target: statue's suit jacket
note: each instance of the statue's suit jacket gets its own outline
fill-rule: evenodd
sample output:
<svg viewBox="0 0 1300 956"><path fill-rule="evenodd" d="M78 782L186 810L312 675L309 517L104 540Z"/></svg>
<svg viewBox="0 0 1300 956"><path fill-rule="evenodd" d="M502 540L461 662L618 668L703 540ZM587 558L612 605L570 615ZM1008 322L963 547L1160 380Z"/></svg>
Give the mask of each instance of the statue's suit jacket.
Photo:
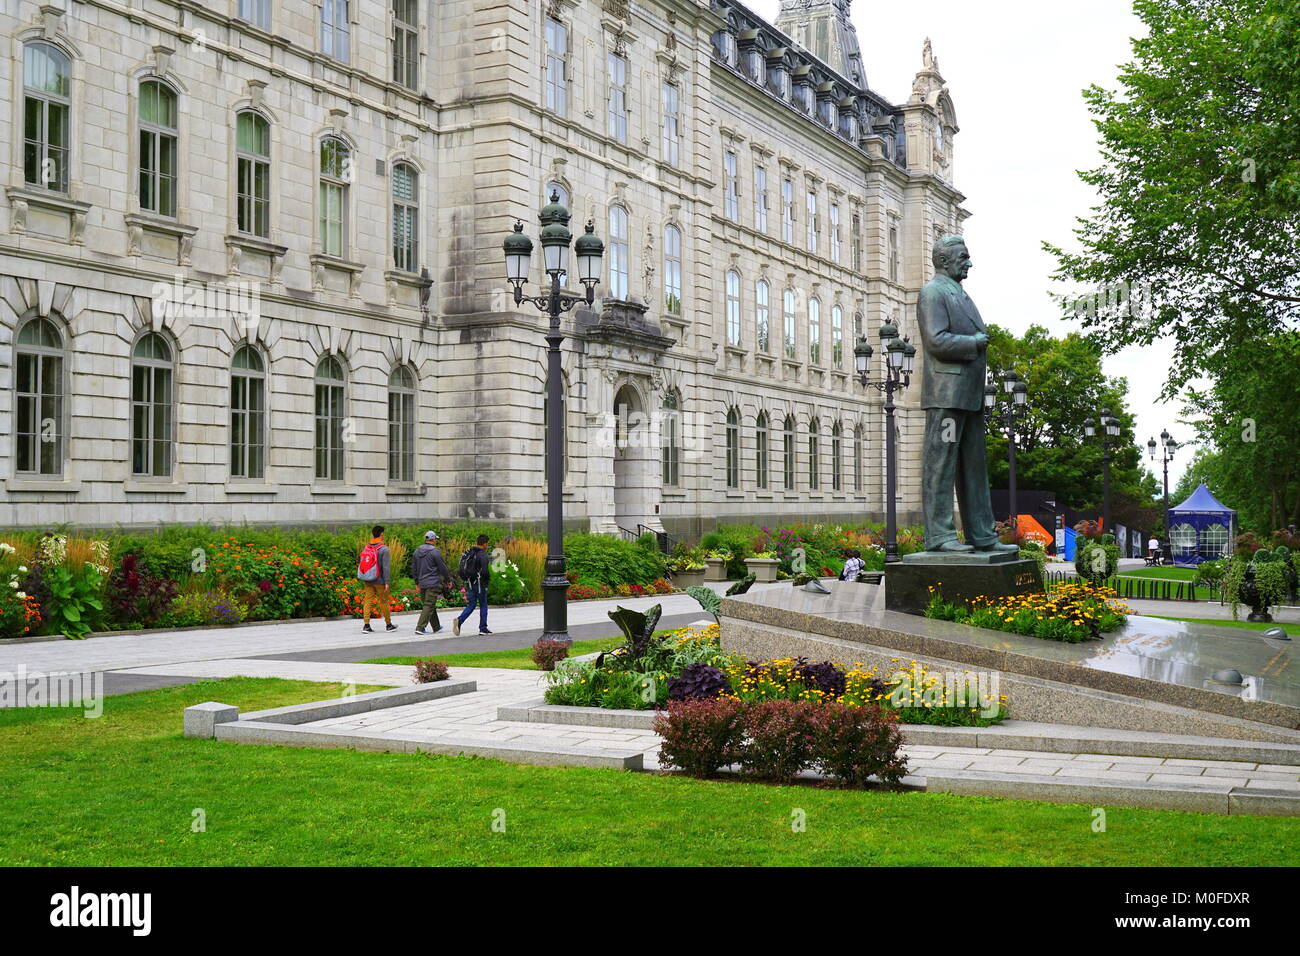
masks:
<svg viewBox="0 0 1300 956"><path fill-rule="evenodd" d="M925 355L921 387L921 407L980 411L983 407L986 370L986 353L978 349L974 335L987 331L976 306L957 281L939 273L920 292L918 307L919 324Z"/></svg>

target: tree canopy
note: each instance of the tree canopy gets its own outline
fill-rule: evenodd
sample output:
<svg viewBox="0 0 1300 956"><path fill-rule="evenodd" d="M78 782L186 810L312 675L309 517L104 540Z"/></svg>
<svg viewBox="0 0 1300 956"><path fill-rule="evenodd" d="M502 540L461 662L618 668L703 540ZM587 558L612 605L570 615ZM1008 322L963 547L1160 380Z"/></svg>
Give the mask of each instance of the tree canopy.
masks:
<svg viewBox="0 0 1300 956"><path fill-rule="evenodd" d="M1157 490L1154 480L1142 467L1142 451L1134 441L1134 421L1126 403L1127 381L1121 377L1107 377L1102 370L1100 349L1077 331L1056 339L1043 326L1033 325L1021 337L995 325L989 326L988 364L999 386L1004 372L1010 368L1025 379L1029 391L1027 416L1017 435L1017 476L1019 488L1055 491L1059 505L1100 514L1103 495L1103 452L1099 438L1084 439L1083 419L1090 417L1097 420L1104 408L1121 421L1121 435L1112 451L1112 517L1117 522L1145 528L1154 527L1159 512L1153 500ZM987 441L989 476L994 487L1006 487L1009 475L1007 440L1001 429L990 425Z"/></svg>
<svg viewBox="0 0 1300 956"><path fill-rule="evenodd" d="M1118 92L1092 86L1083 93L1100 136L1103 165L1078 175L1097 190L1101 203L1075 229L1079 252L1044 243L1059 261L1056 277L1102 294L1081 312L1077 299L1067 305L1108 351L1169 336L1176 349L1165 394L1171 395L1236 343L1295 327L1300 317L1300 87L1300 4L1292 0L1134 0L1135 11L1149 29L1149 36L1133 40L1133 60L1122 67Z"/></svg>

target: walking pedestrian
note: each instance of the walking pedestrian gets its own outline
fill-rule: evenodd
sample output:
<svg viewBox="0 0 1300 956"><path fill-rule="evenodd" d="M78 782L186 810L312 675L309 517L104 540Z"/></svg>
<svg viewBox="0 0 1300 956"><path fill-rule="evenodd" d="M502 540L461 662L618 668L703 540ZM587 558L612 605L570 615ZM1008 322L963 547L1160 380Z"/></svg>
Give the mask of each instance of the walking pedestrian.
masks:
<svg viewBox="0 0 1300 956"><path fill-rule="evenodd" d="M434 530L427 530L424 536L424 542L413 554L413 574L420 593L423 608L414 633L423 636L427 634L426 625L432 623L432 634L442 630L437 613L437 601L453 576L437 544L438 536Z"/></svg>
<svg viewBox="0 0 1300 956"><path fill-rule="evenodd" d="M479 613L479 634L484 635L492 634L487 625L488 606L487 601L488 588L490 581L490 559L487 549L489 539L486 533L478 536L475 546L467 550L460 560L458 572L466 586L466 605L453 624L453 633L459 637L462 624L477 606Z"/></svg>
<svg viewBox="0 0 1300 956"><path fill-rule="evenodd" d="M357 577L363 584L363 632L371 632L370 620L375 609L382 614L388 631L397 630L391 619L391 598L389 592L391 555L383 540L384 528L379 524L372 528L372 540L364 547L359 560Z"/></svg>

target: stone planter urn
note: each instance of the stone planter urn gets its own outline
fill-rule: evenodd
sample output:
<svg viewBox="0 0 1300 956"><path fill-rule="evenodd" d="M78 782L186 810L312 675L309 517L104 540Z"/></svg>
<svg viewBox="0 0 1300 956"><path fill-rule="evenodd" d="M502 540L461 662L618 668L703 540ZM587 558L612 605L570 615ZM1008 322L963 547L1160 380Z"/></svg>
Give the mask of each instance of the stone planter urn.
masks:
<svg viewBox="0 0 1300 956"><path fill-rule="evenodd" d="M675 572L672 576L672 582L677 589L684 590L690 587L704 584L706 571L703 569L699 570L683 571Z"/></svg>
<svg viewBox="0 0 1300 956"><path fill-rule="evenodd" d="M779 562L776 558L746 558L744 562L749 573L755 574L755 583L770 583L776 581Z"/></svg>
<svg viewBox="0 0 1300 956"><path fill-rule="evenodd" d="M1238 589L1238 599L1240 603L1252 608L1247 620L1254 623L1271 623L1273 620L1255 582L1255 571L1253 567L1248 567L1244 573L1243 579Z"/></svg>
<svg viewBox="0 0 1300 956"><path fill-rule="evenodd" d="M712 557L708 557L704 580L708 582L719 582L727 580L727 563L725 559Z"/></svg>

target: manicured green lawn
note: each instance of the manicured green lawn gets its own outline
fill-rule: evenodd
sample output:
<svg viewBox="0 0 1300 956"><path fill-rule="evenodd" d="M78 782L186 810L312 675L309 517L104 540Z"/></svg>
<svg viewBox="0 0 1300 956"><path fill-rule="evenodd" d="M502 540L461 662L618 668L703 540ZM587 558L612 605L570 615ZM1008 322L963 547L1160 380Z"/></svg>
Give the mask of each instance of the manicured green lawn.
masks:
<svg viewBox="0 0 1300 956"><path fill-rule="evenodd" d="M486 759L253 746L181 738L181 709L213 698L250 709L337 695L340 685L240 678L111 697L98 721L60 710L0 710L0 865L613 865L822 864L897 865L1273 865L1294 860L1300 852L1300 819L1220 816L1119 808L1107 810L1105 833L1093 832L1093 808L940 794L860 792L691 779L590 769L517 766ZM191 832L196 808L206 813L206 832ZM804 833L791 829L799 810L807 815ZM494 832L493 822L504 819L505 832Z"/></svg>
<svg viewBox="0 0 1300 956"><path fill-rule="evenodd" d="M511 650L468 652L435 656L429 659L440 661L452 666L507 668L514 669L538 669L531 659L532 648L520 648ZM622 636L573 642L568 655L573 656L608 650L621 645L625 640ZM361 663L411 665L421 658L417 656L396 656L366 660Z"/></svg>
<svg viewBox="0 0 1300 956"><path fill-rule="evenodd" d="M1170 566L1145 567L1119 571L1120 576L1135 577L1148 577L1181 580L1192 580L1197 572L1193 569Z"/></svg>
<svg viewBox="0 0 1300 956"><path fill-rule="evenodd" d="M1300 636L1300 624L1281 622L1271 624L1208 618L1174 617L1169 617L1161 615L1150 615L1170 620L1185 621L1191 623L1262 631L1275 627L1280 627L1293 637Z"/></svg>

